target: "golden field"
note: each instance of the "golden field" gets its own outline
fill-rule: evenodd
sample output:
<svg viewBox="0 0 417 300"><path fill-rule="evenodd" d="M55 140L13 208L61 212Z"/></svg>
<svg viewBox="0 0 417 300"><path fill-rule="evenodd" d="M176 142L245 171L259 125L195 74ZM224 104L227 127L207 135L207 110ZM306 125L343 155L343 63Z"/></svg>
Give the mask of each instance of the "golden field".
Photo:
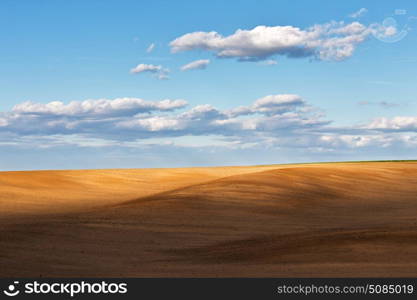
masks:
<svg viewBox="0 0 417 300"><path fill-rule="evenodd" d="M359 162L346 163L197 168L42 171L0 172L0 277L313 277L402 277L417 276L417 162Z"/></svg>

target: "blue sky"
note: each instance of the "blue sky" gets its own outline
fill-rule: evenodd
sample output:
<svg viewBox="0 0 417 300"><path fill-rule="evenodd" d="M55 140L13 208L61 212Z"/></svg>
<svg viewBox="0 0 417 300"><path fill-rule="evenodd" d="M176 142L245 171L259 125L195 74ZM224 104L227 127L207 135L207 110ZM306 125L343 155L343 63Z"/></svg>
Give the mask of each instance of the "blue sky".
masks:
<svg viewBox="0 0 417 300"><path fill-rule="evenodd" d="M319 1L151 1L6 1L0 3L0 63L0 170L81 168L156 167L276 163L368 159L414 159L417 146L417 34L417 3L413 1ZM185 72L180 68L194 62Z"/></svg>

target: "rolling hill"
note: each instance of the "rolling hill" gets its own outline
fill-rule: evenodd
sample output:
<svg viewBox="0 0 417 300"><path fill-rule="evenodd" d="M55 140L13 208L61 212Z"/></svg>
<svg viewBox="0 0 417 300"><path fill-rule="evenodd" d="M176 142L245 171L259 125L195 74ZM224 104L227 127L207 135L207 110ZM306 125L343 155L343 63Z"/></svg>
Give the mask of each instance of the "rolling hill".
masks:
<svg viewBox="0 0 417 300"><path fill-rule="evenodd" d="M252 277L361 277L365 276L398 277L417 276L417 162L360 162L349 163L170 169L0 172L0 277Z"/></svg>

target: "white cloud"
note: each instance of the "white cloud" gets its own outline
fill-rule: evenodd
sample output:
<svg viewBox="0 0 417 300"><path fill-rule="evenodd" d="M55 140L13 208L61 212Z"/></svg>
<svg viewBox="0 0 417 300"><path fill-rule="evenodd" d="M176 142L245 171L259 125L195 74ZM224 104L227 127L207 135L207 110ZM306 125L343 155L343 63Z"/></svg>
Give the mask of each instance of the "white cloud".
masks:
<svg viewBox="0 0 417 300"><path fill-rule="evenodd" d="M0 118L0 127L4 127L8 125L9 124L6 118Z"/></svg>
<svg viewBox="0 0 417 300"><path fill-rule="evenodd" d="M181 121L177 119L169 117L156 116L140 119L136 119L119 122L116 126L120 128L134 128L152 132L158 131L171 130L176 130L183 129L183 126L181 126Z"/></svg>
<svg viewBox="0 0 417 300"><path fill-rule="evenodd" d="M353 18L357 18L361 17L367 13L368 11L368 9L364 8L360 8L359 10L349 15L349 17Z"/></svg>
<svg viewBox="0 0 417 300"><path fill-rule="evenodd" d="M254 61L265 60L273 56L279 55L286 56L290 58L309 57L314 57L321 60L330 60L337 61L345 59L353 55L355 49L360 44L375 30L357 22L346 24L343 22L332 22L328 23L315 25L304 30L297 27L289 26L258 26L250 30L245 30L239 29L234 33L228 36L223 36L215 31L207 32L196 32L188 33L174 40L170 44L173 53L184 51L197 50L213 51L219 58L236 58L241 61Z"/></svg>
<svg viewBox="0 0 417 300"><path fill-rule="evenodd" d="M163 136L202 135L210 135L214 134L226 136L245 136L249 134L263 134L270 135L283 134L288 135L294 130L303 129L307 129L327 124L329 122L321 120L321 117L302 109L308 106L304 102L298 95L283 94L281 95L272 95L261 98L257 100L251 105L246 107L242 106L229 110L221 111L210 105L198 105L187 111L176 115L151 116L147 117L141 116L120 122L115 125L121 128L127 128L141 132L148 131L156 132Z"/></svg>
<svg viewBox="0 0 417 300"><path fill-rule="evenodd" d="M370 129L388 130L407 131L417 131L417 117L411 116L398 116L391 119L383 117L375 119L369 124L365 126L365 128Z"/></svg>
<svg viewBox="0 0 417 300"><path fill-rule="evenodd" d="M131 74L148 73L153 73L157 79L167 79L169 78L167 74L169 73L169 69L164 68L160 65L146 64L138 64L138 65L130 70Z"/></svg>
<svg viewBox="0 0 417 300"><path fill-rule="evenodd" d="M185 107L188 103L184 100L173 100L167 99L159 101L148 101L138 98L130 98L126 97L124 98L88 100L82 101L73 101L67 104L60 101L55 101L44 104L42 103L36 103L29 101L18 104L13 107L12 113L21 114L43 115L56 116L71 116L82 117L86 116L90 117L95 116L109 116L132 115L139 113L148 113L152 111L169 111Z"/></svg>
<svg viewBox="0 0 417 300"><path fill-rule="evenodd" d="M417 116L401 116L390 118L379 117L368 124L348 127L331 127L320 110L309 105L301 96L293 94L272 94L255 100L252 104L221 110L208 104L194 106L186 111L181 110L188 104L183 100L174 100L148 101L138 98L126 98L89 100L66 103L55 101L48 103L24 102L15 106L11 111L0 112L0 145L6 146L33 145L39 140L37 147L60 147L64 145L90 147L115 147L119 145L134 147L140 141L141 145L155 139L166 141L182 137L204 137L208 139L215 136L222 140L220 144L243 149L289 149L293 152L297 149L308 149L309 153L321 152L325 153L347 151L382 149L414 149L417 145Z"/></svg>
<svg viewBox="0 0 417 300"><path fill-rule="evenodd" d="M259 64L267 66L276 65L279 63L275 60L273 59L269 59L267 60L261 61Z"/></svg>
<svg viewBox="0 0 417 300"><path fill-rule="evenodd" d="M175 100L147 101L137 98L100 99L96 100L74 101L67 104L60 101L45 103L24 102L15 106L10 112L0 113L0 131L18 134L24 136L38 135L73 134L84 134L96 138L110 137L117 140L127 140L137 138L164 137L190 135L206 135L217 134L225 136L239 135L245 135L258 130L272 134L278 133L281 128L286 128L287 134L293 129L308 128L325 124L320 118L307 110L305 102L298 95L283 94L279 95L270 95L256 100L253 104L246 107L239 107L228 110L220 110L208 104L195 106L185 112L175 112L188 104L185 100Z"/></svg>
<svg viewBox="0 0 417 300"><path fill-rule="evenodd" d="M144 64L140 64L133 68L131 69L131 73L139 73L146 72L155 73L160 71L163 69L161 65Z"/></svg>
<svg viewBox="0 0 417 300"><path fill-rule="evenodd" d="M277 95L269 95L259 99L254 102L254 108L260 111L268 111L273 110L277 107L287 106L290 105L290 106L303 104L304 102L300 96L292 94L281 94Z"/></svg>
<svg viewBox="0 0 417 300"><path fill-rule="evenodd" d="M293 110L300 106L304 106L305 104L304 100L298 95L292 94L279 94L275 95L269 95L258 99L250 106L243 106L237 107L227 112L232 116L247 115L251 114L260 113L270 115L281 113Z"/></svg>
<svg viewBox="0 0 417 300"><path fill-rule="evenodd" d="M157 79L161 80L165 80L169 79L169 75L168 77L167 72L161 72L157 74L156 77Z"/></svg>
<svg viewBox="0 0 417 300"><path fill-rule="evenodd" d="M146 50L147 53L151 53L154 49L155 48L155 44L153 43L151 43Z"/></svg>
<svg viewBox="0 0 417 300"><path fill-rule="evenodd" d="M393 138L382 135L324 135L319 137L322 146L337 148L349 147L347 148L358 148L374 146L379 147L389 147L393 142Z"/></svg>
<svg viewBox="0 0 417 300"><path fill-rule="evenodd" d="M211 61L207 59L203 59L201 60L197 60L189 63L181 67L181 71L185 71L199 69L205 69L210 62Z"/></svg>

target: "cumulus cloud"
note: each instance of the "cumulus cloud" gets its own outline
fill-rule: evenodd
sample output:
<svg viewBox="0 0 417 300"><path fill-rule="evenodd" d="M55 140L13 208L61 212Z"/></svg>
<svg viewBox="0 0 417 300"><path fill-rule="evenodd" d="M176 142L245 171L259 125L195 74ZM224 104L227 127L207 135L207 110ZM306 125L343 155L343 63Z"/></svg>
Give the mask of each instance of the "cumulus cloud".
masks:
<svg viewBox="0 0 417 300"><path fill-rule="evenodd" d="M289 109L288 108L304 104L304 102L300 96L291 94L282 94L280 95L269 95L265 97L259 99L254 102L253 108L257 111L270 113L285 110Z"/></svg>
<svg viewBox="0 0 417 300"><path fill-rule="evenodd" d="M382 135L322 135L319 139L322 145L326 145L335 148L341 148L346 147L353 148L357 148L373 146L378 146L385 147L389 146L392 142L392 138Z"/></svg>
<svg viewBox="0 0 417 300"><path fill-rule="evenodd" d="M364 127L368 129L394 131L412 131L417 132L417 117L411 116L398 116L391 119L383 117L375 119L369 124Z"/></svg>
<svg viewBox="0 0 417 300"><path fill-rule="evenodd" d="M154 73L158 72L162 70L162 66L160 65L144 64L140 64L133 68L131 69L131 73L138 73L147 72Z"/></svg>
<svg viewBox="0 0 417 300"><path fill-rule="evenodd" d="M360 8L359 10L349 15L349 17L353 18L357 18L361 17L367 13L368 11L368 9L364 8Z"/></svg>
<svg viewBox="0 0 417 300"><path fill-rule="evenodd" d="M15 106L11 111L0 113L0 131L22 135L61 134L85 134L95 138L111 137L113 139L127 140L137 138L164 137L190 135L209 135L216 134L224 136L244 136L258 131L270 134L276 134L283 128L288 135L293 129L308 128L325 124L321 117L307 110L308 106L300 96L288 94L278 94L259 98L250 105L224 110L220 110L208 104L195 106L185 111L176 111L184 108L188 103L184 100L175 100L147 101L136 98L127 98L74 101L67 104L57 101L42 103L24 102Z"/></svg>
<svg viewBox="0 0 417 300"><path fill-rule="evenodd" d="M161 80L164 79L168 79L169 77L168 78L169 69L164 68L160 65L146 64L138 64L138 65L129 71L133 74L146 73L150 73L154 74L156 78Z"/></svg>
<svg viewBox="0 0 417 300"><path fill-rule="evenodd" d="M29 101L18 104L13 107L12 113L18 114L60 116L90 117L97 116L119 116L134 115L140 113L148 113L154 111L170 111L185 107L188 103L184 100L173 100L167 99L159 101L148 101L138 98L126 98L88 100L82 101L73 101L67 104L60 101L55 101L47 103L36 103Z"/></svg>
<svg viewBox="0 0 417 300"><path fill-rule="evenodd" d="M151 53L154 49L155 48L155 44L153 43L152 43L147 47L146 51L147 53Z"/></svg>
<svg viewBox="0 0 417 300"><path fill-rule="evenodd" d="M255 28L248 30L239 29L234 33L228 36L224 36L219 33L214 31L208 32L194 32L185 34L170 42L171 51L175 53L177 52L195 50L204 50L214 52L217 57L222 58L236 58L241 61L259 61L269 59L270 57L279 55L291 58L312 57L322 60L338 61L346 59L353 55L354 51L359 44L363 43L370 34L377 31L381 34L385 34L374 25L370 26L366 26L358 22L354 22L347 24L343 22L330 22L328 23L315 25L303 30L297 27L291 26L256 26Z"/></svg>
<svg viewBox="0 0 417 300"><path fill-rule="evenodd" d="M312 106L300 96L295 94L273 94L256 99L250 104L222 110L208 104L198 105L185 110L187 103L184 99L174 100L148 101L138 98L126 98L89 100L66 103L55 101L48 103L23 102L13 107L10 111L0 112L0 146L18 146L24 144L31 147L39 140L38 147L53 147L67 145L87 147L102 147L122 145L132 147L138 144L152 144L156 138L163 142L184 137L200 137L206 139L215 145L226 145L242 149L307 149L312 152L353 151L360 148L369 151L377 148L392 149L396 147L411 149L417 147L417 116L401 116L390 118L377 118L366 124L344 127L331 127L331 121L326 119L320 109Z"/></svg>
<svg viewBox="0 0 417 300"><path fill-rule="evenodd" d="M203 60L198 60L194 61L182 66L181 69L181 71L186 71L198 69L205 69L210 62L210 60L206 59L201 59Z"/></svg>
<svg viewBox="0 0 417 300"><path fill-rule="evenodd" d="M258 99L250 106L243 106L237 107L227 112L232 116L247 115L251 114L260 113L268 115L274 115L274 114L286 112L294 110L300 106L304 106L305 104L304 100L298 95L292 94L278 94L276 95L269 95Z"/></svg>

